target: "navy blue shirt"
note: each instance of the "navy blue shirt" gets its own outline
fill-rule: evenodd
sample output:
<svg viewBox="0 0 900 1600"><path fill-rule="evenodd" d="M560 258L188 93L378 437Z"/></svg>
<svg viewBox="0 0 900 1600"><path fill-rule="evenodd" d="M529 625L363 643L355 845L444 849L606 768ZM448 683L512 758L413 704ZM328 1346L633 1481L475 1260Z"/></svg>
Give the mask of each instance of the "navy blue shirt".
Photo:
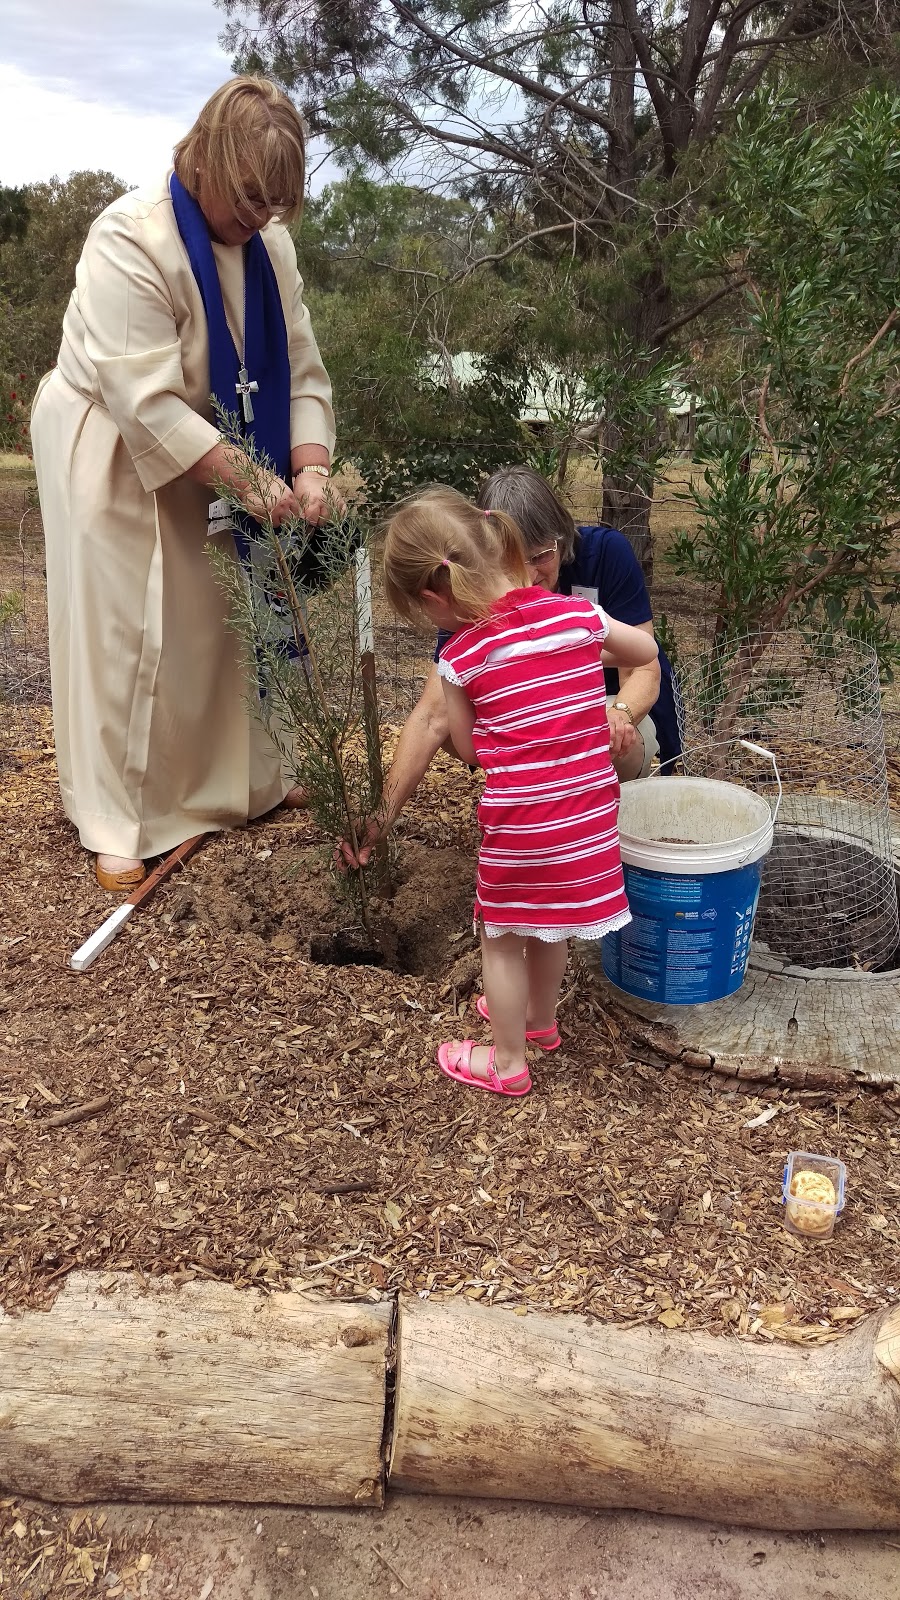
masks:
<svg viewBox="0 0 900 1600"><path fill-rule="evenodd" d="M652 620L652 611L643 573L629 541L620 531L601 525L579 526L573 560L560 567L557 592L567 595L577 594L599 605L616 620L633 626ZM681 753L671 664L660 647L659 662L661 674L660 694L650 713L656 729L660 750L660 762L663 769ZM607 693L614 698L619 694L619 676L617 670L604 667ZM443 630L438 636L434 659L438 659L442 646L451 635Z"/></svg>
<svg viewBox="0 0 900 1600"><path fill-rule="evenodd" d="M642 570L627 537L619 531L602 525L579 526L573 560L561 566L556 590L564 595L579 594L602 607L615 620L632 625L652 621L652 609ZM661 767L681 754L671 664L660 647L659 658L661 677L659 698L649 713L654 723L659 741ZM619 692L619 675L615 669L604 668L607 693L615 698Z"/></svg>

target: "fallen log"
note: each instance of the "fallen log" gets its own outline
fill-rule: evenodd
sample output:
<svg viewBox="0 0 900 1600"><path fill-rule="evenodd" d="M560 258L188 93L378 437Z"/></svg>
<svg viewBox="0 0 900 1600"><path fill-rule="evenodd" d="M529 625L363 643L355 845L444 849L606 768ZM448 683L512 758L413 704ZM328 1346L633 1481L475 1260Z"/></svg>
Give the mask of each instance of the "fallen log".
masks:
<svg viewBox="0 0 900 1600"><path fill-rule="evenodd" d="M516 1498L590 1507L639 1509L777 1529L900 1528L900 1308L869 1318L841 1341L814 1348L764 1346L730 1337L599 1326L575 1315L515 1314L456 1302L426 1303L400 1298L397 1389L389 1486L416 1492Z"/></svg>
<svg viewBox="0 0 900 1600"><path fill-rule="evenodd" d="M289 1293L267 1294L208 1281L185 1284L77 1274L71 1276L51 1309L10 1316L0 1311L0 1491L80 1504L101 1499L259 1502L305 1505L383 1504L382 1438L392 1306L340 1302Z"/></svg>
<svg viewBox="0 0 900 1600"><path fill-rule="evenodd" d="M601 1326L578 1316L516 1315L503 1309L402 1299L399 1310L397 1382L389 1481L394 1489L648 1510L778 1529L900 1528L900 1307L870 1318L837 1343L809 1349L740 1342L736 1337ZM0 1316L0 1492L79 1503L108 1499L351 1505L382 1504L382 1448L392 1307L194 1282L176 1288L170 1281L78 1274L71 1277L50 1311Z"/></svg>

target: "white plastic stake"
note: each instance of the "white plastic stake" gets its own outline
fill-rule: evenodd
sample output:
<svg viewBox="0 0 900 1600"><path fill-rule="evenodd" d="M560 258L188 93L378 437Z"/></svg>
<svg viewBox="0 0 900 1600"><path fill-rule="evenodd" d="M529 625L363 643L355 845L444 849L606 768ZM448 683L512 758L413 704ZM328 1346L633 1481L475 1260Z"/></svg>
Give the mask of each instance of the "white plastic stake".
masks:
<svg viewBox="0 0 900 1600"><path fill-rule="evenodd" d="M357 621L360 655L374 654L374 638L372 608L371 566L368 552L364 547L354 552Z"/></svg>
<svg viewBox="0 0 900 1600"><path fill-rule="evenodd" d="M70 958L70 968L77 972L84 972L111 942L129 919L136 908L133 904L126 902L119 905Z"/></svg>
<svg viewBox="0 0 900 1600"><path fill-rule="evenodd" d="M737 741L746 749L763 757L772 763L778 789L778 795L772 818L774 824L777 818L782 798L782 784L777 762L773 753L765 747L748 740L742 738Z"/></svg>

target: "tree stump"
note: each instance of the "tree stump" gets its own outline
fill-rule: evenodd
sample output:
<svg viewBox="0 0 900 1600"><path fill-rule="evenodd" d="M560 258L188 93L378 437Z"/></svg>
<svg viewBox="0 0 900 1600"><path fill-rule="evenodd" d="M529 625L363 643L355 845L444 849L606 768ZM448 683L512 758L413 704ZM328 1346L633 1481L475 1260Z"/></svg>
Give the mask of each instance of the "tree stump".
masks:
<svg viewBox="0 0 900 1600"><path fill-rule="evenodd" d="M80 1503L102 1499L254 1502L305 1505L383 1504L382 1442L386 1370L392 1309L389 1304L349 1304L290 1293L263 1294L214 1282L193 1282L177 1289L168 1281L77 1274L70 1278L51 1309L11 1317L0 1311L0 1488L17 1494Z"/></svg>
<svg viewBox="0 0 900 1600"><path fill-rule="evenodd" d="M637 1509L778 1529L900 1527L900 1308L871 1318L840 1342L811 1349L741 1343L729 1337L593 1325L581 1317L515 1314L456 1302L426 1304L401 1298L395 1426L389 1473L391 1487L418 1492L518 1498L592 1507Z"/></svg>

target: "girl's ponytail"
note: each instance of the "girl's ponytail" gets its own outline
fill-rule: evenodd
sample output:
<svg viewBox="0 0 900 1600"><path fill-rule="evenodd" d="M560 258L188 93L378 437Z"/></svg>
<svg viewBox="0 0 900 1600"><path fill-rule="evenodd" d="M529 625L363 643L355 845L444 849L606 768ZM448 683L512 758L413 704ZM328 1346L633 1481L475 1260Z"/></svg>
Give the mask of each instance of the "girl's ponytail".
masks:
<svg viewBox="0 0 900 1600"><path fill-rule="evenodd" d="M504 511L490 507L485 509L482 514L488 519L490 527L496 534L498 540L500 555L500 563L505 573L516 585L527 586L530 580L526 564L524 542L522 534L516 522Z"/></svg>
<svg viewBox="0 0 900 1600"><path fill-rule="evenodd" d="M413 623L423 620L421 597L426 590L443 596L452 603L460 617L474 620L487 616L498 593L498 580L502 575L519 587L529 583L522 536L514 520L504 512L479 510L455 490L437 485L401 503L387 520L384 559L385 586L389 601L396 612Z"/></svg>

